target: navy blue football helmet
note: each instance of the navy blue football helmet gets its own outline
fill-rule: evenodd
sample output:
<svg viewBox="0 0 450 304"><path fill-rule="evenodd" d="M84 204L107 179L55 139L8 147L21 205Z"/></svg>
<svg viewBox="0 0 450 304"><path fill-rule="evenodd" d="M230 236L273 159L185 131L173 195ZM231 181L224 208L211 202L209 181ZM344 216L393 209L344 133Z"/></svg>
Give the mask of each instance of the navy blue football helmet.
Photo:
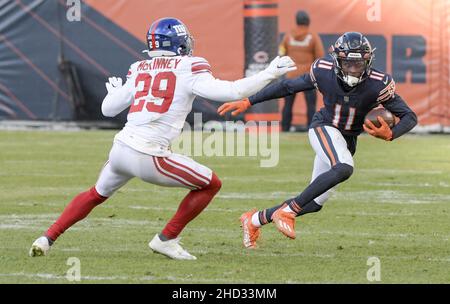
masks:
<svg viewBox="0 0 450 304"><path fill-rule="evenodd" d="M371 69L374 57L374 49L367 38L362 34L358 32L347 32L338 38L334 45L331 46L330 53L334 60L334 70L338 78L340 78L343 82L351 87L353 87L365 80L370 74L370 69Z"/></svg>
<svg viewBox="0 0 450 304"><path fill-rule="evenodd" d="M153 23L150 27L147 34L147 41L148 53L150 57L165 56L190 56L193 52L193 46L194 40L187 28L181 21L175 18L161 18Z"/></svg>

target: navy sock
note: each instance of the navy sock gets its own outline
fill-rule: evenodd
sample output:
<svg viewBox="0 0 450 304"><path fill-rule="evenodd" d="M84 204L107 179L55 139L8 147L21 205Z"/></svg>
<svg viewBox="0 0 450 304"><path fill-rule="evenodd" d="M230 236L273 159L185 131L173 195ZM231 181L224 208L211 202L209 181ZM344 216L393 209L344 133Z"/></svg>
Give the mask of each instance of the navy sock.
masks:
<svg viewBox="0 0 450 304"><path fill-rule="evenodd" d="M271 208L264 209L263 211L259 211L258 214L259 220L262 225L272 222L272 217L273 213L284 205L286 205L294 200L295 199L288 199L290 200L286 200L283 204L277 205ZM307 204L306 203L297 214L296 217L301 216L308 213L319 212L322 208L322 206L318 204L313 200Z"/></svg>
<svg viewBox="0 0 450 304"><path fill-rule="evenodd" d="M348 179L352 175L353 171L353 167L349 165L343 163L339 163L333 167L328 171L321 174L310 184L306 188L302 193L295 198L290 201L289 204L290 208L298 214L302 211L301 210L315 198L319 196L336 185Z"/></svg>
<svg viewBox="0 0 450 304"><path fill-rule="evenodd" d="M272 214L286 203L282 203L271 208L268 208L258 212L258 217L261 224L264 225L268 223L272 222Z"/></svg>
<svg viewBox="0 0 450 304"><path fill-rule="evenodd" d="M303 207L301 210L296 216L301 216L308 213L311 213L320 211L322 208L322 206L318 204L313 200L314 201L312 201L305 205Z"/></svg>

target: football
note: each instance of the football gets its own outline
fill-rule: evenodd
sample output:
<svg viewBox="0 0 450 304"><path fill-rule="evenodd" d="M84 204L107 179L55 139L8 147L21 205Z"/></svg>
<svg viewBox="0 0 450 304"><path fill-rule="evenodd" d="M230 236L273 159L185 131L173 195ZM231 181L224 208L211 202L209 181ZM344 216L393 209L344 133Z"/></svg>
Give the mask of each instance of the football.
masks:
<svg viewBox="0 0 450 304"><path fill-rule="evenodd" d="M378 121L377 117L380 116L384 119L391 129L395 124L395 118L393 114L388 110L382 107L378 107L378 108L373 109L366 115L365 120L367 120L371 121L378 129L381 125L379 121Z"/></svg>

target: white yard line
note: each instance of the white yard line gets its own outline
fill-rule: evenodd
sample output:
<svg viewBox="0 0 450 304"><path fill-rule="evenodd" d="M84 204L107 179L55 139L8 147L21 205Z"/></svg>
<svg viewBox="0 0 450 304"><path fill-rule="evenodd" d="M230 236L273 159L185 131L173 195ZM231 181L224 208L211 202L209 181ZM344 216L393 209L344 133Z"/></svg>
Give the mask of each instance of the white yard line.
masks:
<svg viewBox="0 0 450 304"><path fill-rule="evenodd" d="M80 160L39 160L38 163L40 166L45 165L53 166L58 165L68 165L66 164L75 165L80 165L78 166L88 165L92 163L92 161L84 160L86 161ZM30 167L36 166L37 161L35 160L7 160L3 161L3 164L14 164L12 165L18 164L22 165L26 164L30 164L31 166Z"/></svg>
<svg viewBox="0 0 450 304"><path fill-rule="evenodd" d="M380 182L358 182L359 184L372 186L393 187L414 188L427 188L438 187L449 188L450 186L450 185L444 182L439 182L435 184L431 183L402 183L394 182L396 183Z"/></svg>
<svg viewBox="0 0 450 304"><path fill-rule="evenodd" d="M386 175L387 174L419 174L436 175L445 173L444 171L436 170L424 170L404 169L391 169L383 168L377 169L371 168L373 169L358 169L358 172L373 173Z"/></svg>
<svg viewBox="0 0 450 304"><path fill-rule="evenodd" d="M248 283L248 281L232 279L214 278L209 279L199 278L195 278L192 276L185 277L167 276L159 276L161 277L153 276L134 277L130 276L81 276L81 281L85 280L96 281L110 281L114 280L129 281L138 282L142 281L147 282L161 281L163 280L177 282L201 282L206 283L210 282L223 283ZM58 275L47 273L22 273L0 273L0 277L22 277L35 279L58 280L67 280L65 276Z"/></svg>

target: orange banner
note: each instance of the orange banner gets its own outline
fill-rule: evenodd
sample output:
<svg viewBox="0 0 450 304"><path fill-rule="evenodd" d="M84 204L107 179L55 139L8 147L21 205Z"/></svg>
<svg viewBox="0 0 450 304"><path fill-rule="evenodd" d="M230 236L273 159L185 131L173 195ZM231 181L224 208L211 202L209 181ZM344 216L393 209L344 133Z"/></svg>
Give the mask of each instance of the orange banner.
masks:
<svg viewBox="0 0 450 304"><path fill-rule="evenodd" d="M359 31L367 35L377 49L376 54L376 65L392 75L397 82L397 91L418 114L420 125L435 126L450 126L450 103L449 99L450 85L449 71L450 9L450 1L446 0L340 0L336 1L322 0L286 0L278 2L279 24L279 32L286 32L295 26L295 14L298 9L306 10L311 18L311 29L319 34L327 50L330 41L345 31ZM242 77L244 61L244 36L243 29L244 9L244 0L223 1L181 0L85 0L85 2L144 42L148 26L158 18L170 16L179 18L188 26L195 39L195 55L204 57L211 63L215 77L232 80ZM297 102L294 111L294 122L304 122L305 110L304 102ZM303 99L302 94L298 94L298 100Z"/></svg>
<svg viewBox="0 0 450 304"><path fill-rule="evenodd" d="M348 31L359 31L377 40L371 42L377 47L376 56L377 64L385 67L385 71L393 75L397 85L397 91L418 114L420 125L431 125L450 126L450 106L449 95L450 91L449 64L450 51L449 47L450 35L450 0L361 0L357 1L347 0L332 1L320 0L310 1L281 1L279 5L280 15L279 23L281 31L286 31L295 26L295 10L301 9L309 12L311 19L311 28L321 35L342 33ZM305 111L303 106L301 118Z"/></svg>

